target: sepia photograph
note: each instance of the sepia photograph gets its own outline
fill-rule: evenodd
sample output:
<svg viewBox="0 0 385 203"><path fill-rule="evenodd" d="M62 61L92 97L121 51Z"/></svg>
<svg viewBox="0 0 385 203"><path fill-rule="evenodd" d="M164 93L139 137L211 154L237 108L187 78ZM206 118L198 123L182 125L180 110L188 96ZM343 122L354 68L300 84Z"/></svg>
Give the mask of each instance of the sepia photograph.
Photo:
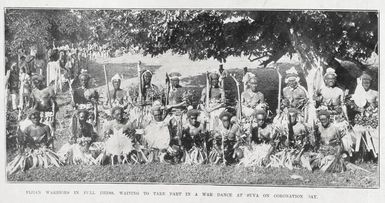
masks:
<svg viewBox="0 0 385 203"><path fill-rule="evenodd" d="M4 99L6 118L3 125L5 129L5 177L7 184L116 184L191 185L220 186L338 188L379 189L380 185L379 93L380 89L379 24L379 10L337 9L278 9L148 8L36 8L4 7Z"/></svg>

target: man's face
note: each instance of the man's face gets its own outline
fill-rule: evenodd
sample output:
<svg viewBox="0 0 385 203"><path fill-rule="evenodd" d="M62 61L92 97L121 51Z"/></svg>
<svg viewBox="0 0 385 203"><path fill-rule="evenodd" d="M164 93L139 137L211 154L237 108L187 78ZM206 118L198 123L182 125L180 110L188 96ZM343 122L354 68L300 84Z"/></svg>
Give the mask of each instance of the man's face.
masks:
<svg viewBox="0 0 385 203"><path fill-rule="evenodd" d="M123 113L121 109L118 109L114 111L113 116L114 119L120 122L123 120Z"/></svg>
<svg viewBox="0 0 385 203"><path fill-rule="evenodd" d="M87 114L84 112L80 112L79 115L79 121L81 122L85 122L88 118Z"/></svg>
<svg viewBox="0 0 385 203"><path fill-rule="evenodd" d="M289 122L292 124L296 124L297 122L297 114L292 112L290 112L289 115Z"/></svg>
<svg viewBox="0 0 385 203"><path fill-rule="evenodd" d="M144 76L144 84L150 84L151 82L152 76L147 74L147 75Z"/></svg>
<svg viewBox="0 0 385 203"><path fill-rule="evenodd" d="M228 129L230 126L230 118L228 116L224 116L222 119L222 123L224 128Z"/></svg>
<svg viewBox="0 0 385 203"><path fill-rule="evenodd" d="M288 86L292 88L296 88L298 84L297 79L295 77L292 77L288 78Z"/></svg>
<svg viewBox="0 0 385 203"><path fill-rule="evenodd" d="M189 121L190 125L195 126L197 125L197 117L198 116L194 115L189 117Z"/></svg>
<svg viewBox="0 0 385 203"><path fill-rule="evenodd" d="M88 78L84 76L83 76L81 77L80 78L80 82L81 86L86 87L87 87L88 82Z"/></svg>
<svg viewBox="0 0 385 203"><path fill-rule="evenodd" d="M40 123L40 115L39 114L35 114L31 116L30 119L34 125L36 125Z"/></svg>
<svg viewBox="0 0 385 203"><path fill-rule="evenodd" d="M259 126L263 126L265 122L265 116L262 114L258 114L256 117L256 121L258 125Z"/></svg>
<svg viewBox="0 0 385 203"><path fill-rule="evenodd" d="M212 78L211 80L213 88L214 87L218 87L218 86L219 81L218 78Z"/></svg>
<svg viewBox="0 0 385 203"><path fill-rule="evenodd" d="M158 110L157 111L153 111L153 115L155 120L159 122L160 121L162 121L162 112Z"/></svg>
<svg viewBox="0 0 385 203"><path fill-rule="evenodd" d="M329 87L334 87L334 86L336 82L336 77L332 75L327 75L325 78L325 84Z"/></svg>
<svg viewBox="0 0 385 203"><path fill-rule="evenodd" d="M179 79L172 79L171 82L172 86L175 87L179 85Z"/></svg>
<svg viewBox="0 0 385 203"><path fill-rule="evenodd" d="M257 85L258 87L257 83L250 83L250 88L253 92L257 92L258 90L257 89Z"/></svg>
<svg viewBox="0 0 385 203"><path fill-rule="evenodd" d="M368 79L364 79L363 81L362 79L362 85L366 92L367 91L368 91L370 87L371 83L372 82Z"/></svg>
<svg viewBox="0 0 385 203"><path fill-rule="evenodd" d="M114 89L119 89L120 87L121 81L119 80L113 80L112 82Z"/></svg>
<svg viewBox="0 0 385 203"><path fill-rule="evenodd" d="M42 83L43 82L38 79L35 79L32 81L35 88L40 89L41 89Z"/></svg>
<svg viewBox="0 0 385 203"><path fill-rule="evenodd" d="M319 119L323 127L327 127L329 123L329 118L325 115L321 115L320 114Z"/></svg>

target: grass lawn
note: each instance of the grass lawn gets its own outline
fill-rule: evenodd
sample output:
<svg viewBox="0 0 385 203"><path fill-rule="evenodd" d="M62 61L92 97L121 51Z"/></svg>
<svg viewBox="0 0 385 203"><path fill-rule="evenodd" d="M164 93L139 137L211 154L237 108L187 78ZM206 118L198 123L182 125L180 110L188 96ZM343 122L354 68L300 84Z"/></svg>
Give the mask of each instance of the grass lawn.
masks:
<svg viewBox="0 0 385 203"><path fill-rule="evenodd" d="M375 188L379 186L378 165L371 163L365 163L358 165L372 173L361 171L348 171L343 173L331 174L319 172L310 172L304 169L297 169L291 170L280 168L259 168L236 166L223 166L205 165L193 166L181 164L177 165L172 165L157 163L141 165L91 166L64 166L59 168L33 169L8 176L8 181L15 182L54 182L61 183L65 182L74 183L82 182L87 183L102 183L113 182L136 183L193 184L219 184L227 185L240 184L285 186L294 185L298 186L331 187L346 187ZM219 63L211 60L194 62L190 61L186 56L165 55L154 58L130 55L105 61L101 59L94 62L89 66L89 72L95 79L95 86L102 93L104 89L103 63L107 63L110 78L116 73L122 73L126 79L121 83L124 88L136 82L136 62L141 59L143 68L148 68L155 72L153 79L154 83L160 85L164 84L164 77L166 72L178 71L183 74L182 84L193 89L197 98L205 84L205 78L204 73L208 70L212 71L217 69ZM272 110L277 107L278 77L274 69L257 70L247 59L232 57L224 66L241 81L242 73L242 67L247 66L260 78L259 85ZM55 145L56 151L69 140L70 133L70 119L73 111L70 105L70 94L66 92L57 96L57 101L60 108L57 117L60 123L57 128ZM14 155L13 149L7 149L7 161L11 160ZM282 72L293 64L285 63L279 65ZM229 89L230 98L235 98L235 90ZM292 179L291 175L300 175L304 179Z"/></svg>

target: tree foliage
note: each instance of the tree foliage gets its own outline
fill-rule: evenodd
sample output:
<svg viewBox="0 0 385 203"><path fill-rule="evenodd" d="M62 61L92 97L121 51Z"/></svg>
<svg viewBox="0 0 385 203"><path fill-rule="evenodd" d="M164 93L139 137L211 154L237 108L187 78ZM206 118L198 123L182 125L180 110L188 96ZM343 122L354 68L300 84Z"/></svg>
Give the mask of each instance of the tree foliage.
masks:
<svg viewBox="0 0 385 203"><path fill-rule="evenodd" d="M295 53L312 51L317 56L329 63L333 62L337 59L351 61L363 69L365 60L370 57L373 52L378 53L378 12L312 11L251 11L209 10L48 10L7 10L6 21L6 39L10 50L33 43L46 44L54 40L71 42L82 41L104 45L114 48L124 47L129 49L137 48L152 56L160 55L168 51L179 54L187 54L191 60L200 60L212 58L224 63L228 56L246 56L252 61L261 61L260 65L265 66L276 61L285 55L291 55Z"/></svg>

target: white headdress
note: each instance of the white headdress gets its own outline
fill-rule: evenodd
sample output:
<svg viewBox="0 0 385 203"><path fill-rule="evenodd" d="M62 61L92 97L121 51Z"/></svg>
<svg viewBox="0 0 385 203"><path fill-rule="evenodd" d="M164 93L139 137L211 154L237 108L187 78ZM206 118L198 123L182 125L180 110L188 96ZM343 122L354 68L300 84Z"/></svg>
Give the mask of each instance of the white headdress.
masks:
<svg viewBox="0 0 385 203"><path fill-rule="evenodd" d="M122 75L117 73L117 74L114 75L111 79L111 81L120 80L120 81L123 80L123 76Z"/></svg>
<svg viewBox="0 0 385 203"><path fill-rule="evenodd" d="M332 76L337 77L337 74L336 74L334 69L332 68L327 68L326 73L324 75L325 78L327 75L334 75Z"/></svg>

